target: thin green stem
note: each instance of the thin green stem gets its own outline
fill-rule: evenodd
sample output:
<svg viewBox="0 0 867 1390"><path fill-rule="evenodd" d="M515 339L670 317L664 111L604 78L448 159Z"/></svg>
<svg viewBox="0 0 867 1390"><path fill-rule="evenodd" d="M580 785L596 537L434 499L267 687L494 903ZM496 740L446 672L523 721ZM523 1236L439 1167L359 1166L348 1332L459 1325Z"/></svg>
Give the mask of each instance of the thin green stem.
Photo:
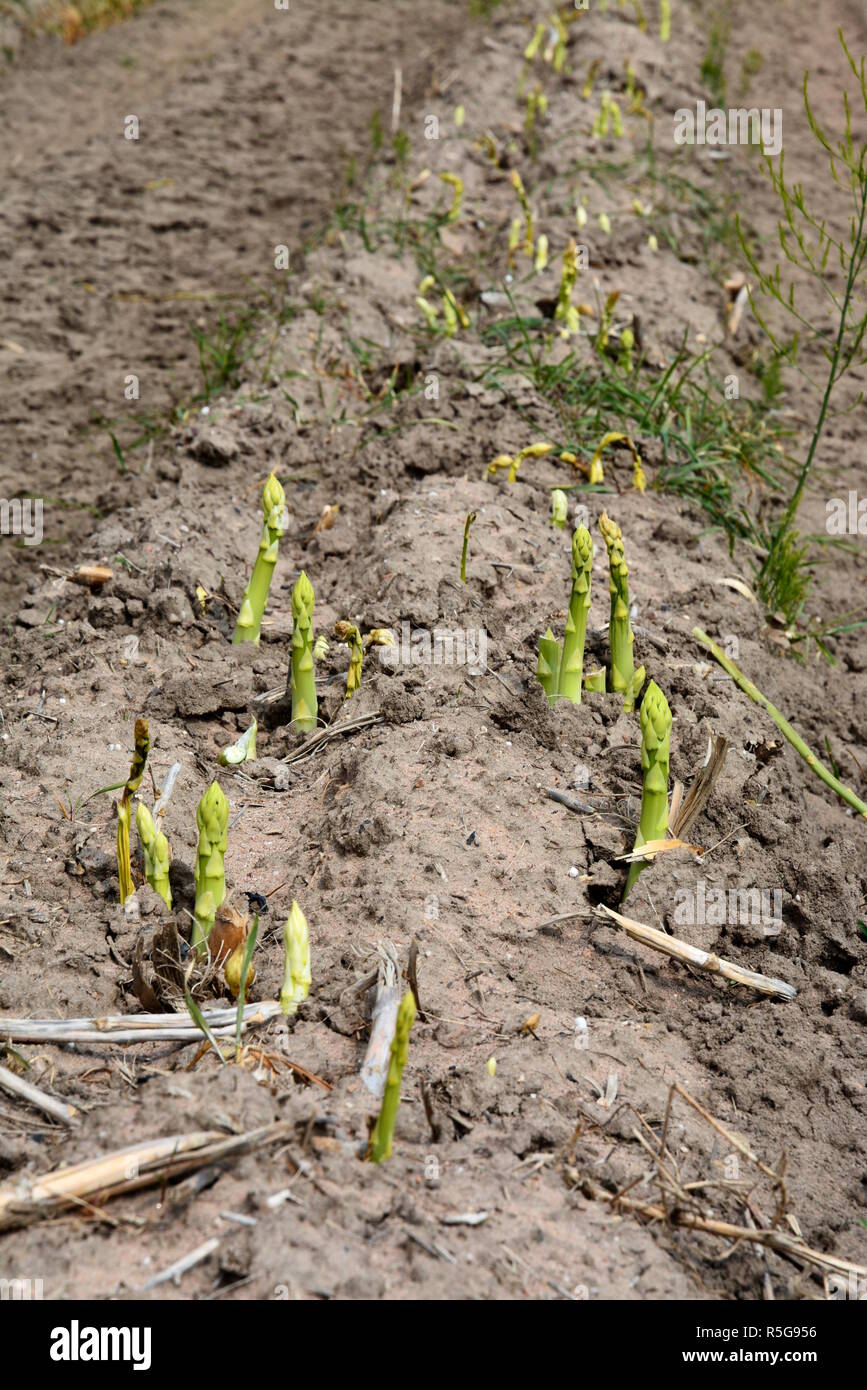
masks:
<svg viewBox="0 0 867 1390"><path fill-rule="evenodd" d="M857 249L861 242L867 210L867 186L862 191L857 234L853 242L853 253L849 263L847 282L831 364L821 407L806 459L799 475L798 482L762 567L761 576L765 575L772 567L783 543L793 524L813 462L828 410L832 392L838 378L837 370L845 334L847 316L853 294L856 274L859 264Z"/></svg>
<svg viewBox="0 0 867 1390"><path fill-rule="evenodd" d="M476 519L477 514L474 510L467 514L464 530L460 570L461 583L466 583L466 573L468 550L469 535L471 526Z"/></svg>
<svg viewBox="0 0 867 1390"><path fill-rule="evenodd" d="M709 651L740 688L756 703L764 708L786 738L818 776L845 801L863 817L867 819L867 806L819 760L804 741L795 731L779 711L699 627L694 627L691 633L697 642Z"/></svg>

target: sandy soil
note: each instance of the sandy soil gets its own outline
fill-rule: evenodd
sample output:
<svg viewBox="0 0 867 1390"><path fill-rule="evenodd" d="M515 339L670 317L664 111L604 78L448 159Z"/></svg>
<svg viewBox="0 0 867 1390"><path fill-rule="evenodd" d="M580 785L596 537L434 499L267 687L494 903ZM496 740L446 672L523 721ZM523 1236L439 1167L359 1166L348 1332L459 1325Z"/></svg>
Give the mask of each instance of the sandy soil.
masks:
<svg viewBox="0 0 867 1390"><path fill-rule="evenodd" d="M550 527L550 488L576 481L567 464L527 459L514 483L484 479L489 459L542 438L570 445L569 422L536 377L508 370L502 345L508 230L516 209L508 168L519 167L552 250L549 270L509 284L520 312L549 314L579 197L587 199L590 266L580 297L620 290L618 318L638 318L649 362L669 363L688 328L691 348L724 338L725 279L740 268L734 241L709 239L704 203L636 172L626 183L609 164L643 148L649 123L629 115L624 146L588 136L602 85L621 95L631 58L666 161L671 111L696 100L707 26L690 6L665 46L621 13L584 15L572 29L566 70L533 69L550 102L535 143L515 95L531 25L510 5L472 24L461 4L403 3L317 4L315 17L254 3L157 3L143 15L68 50L47 42L24 50L3 75L0 249L10 269L2 291L2 488L45 496L45 545L3 548L1 1016L68 1017L137 1011L131 962L165 916L159 898L142 884L137 919L118 905L112 798L91 793L126 776L136 714L149 717L155 785L175 760L183 767L166 817L177 904L188 906L197 803L217 769L216 754L258 715L259 760L219 774L233 818L226 863L231 896L266 893L252 999L274 999L282 976L281 927L294 897L310 920L314 985L297 1018L252 1033L243 1067L180 1046L15 1045L33 1080L79 1109L68 1130L0 1095L0 1177L12 1182L152 1136L198 1130L237 1134L285 1120L290 1138L172 1185L0 1235L0 1276L43 1278L46 1297L135 1298L157 1272L216 1234L217 1252L155 1298L712 1298L825 1297L821 1277L780 1256L676 1228L612 1211L602 1192L658 1201L651 1157L676 1082L727 1132L676 1099L666 1130L668 1152L704 1217L760 1226L773 1220L780 1191L743 1156L744 1145L785 1179L785 1230L840 1258L865 1265L865 1088L867 832L690 638L692 626L737 642L739 662L824 756L826 735L845 781L867 792L864 641L857 631L834 640L837 667L795 661L754 603L721 580L751 577L746 546L733 553L696 507L659 489L666 463L658 436L639 439L650 488L635 492L626 453L607 454L605 491L574 491L597 537L588 654L606 660L607 572L596 522L605 507L627 537L637 653L673 708L672 776L690 785L715 733L731 742L723 774L690 837L706 854L672 853L645 872L629 901L630 915L797 988L794 1002L766 1000L637 947L594 909L618 904L641 799L638 724L611 694L551 712L535 679L538 635L563 626L569 581L568 535ZM315 583L318 632L349 616L367 629L450 630L487 643L484 668L367 658L361 692L342 705L347 651L335 642L319 669L320 721L346 730L303 759L285 709L292 587L302 567ZM867 29L857 6L832 0L817 38L813 8L793 1L773 17L739 6L728 63L758 48L766 62L750 100L784 110L793 172L818 185L821 172L799 110L801 72L814 65L816 111L834 120L840 91L837 22L863 53ZM361 1162L372 1104L358 1077L368 1037L371 993L355 990L389 940L403 968L417 941L419 1001L392 1161L380 1168ZM230 632L259 536L258 494L271 467L285 485L290 514L259 648L232 647ZM716 164L690 151L692 185L770 240L776 212L754 156L740 149ZM253 302L260 313L235 385L201 407L192 329ZM832 423L804 518L818 531L828 496L859 485L863 409ZM680 897L719 888L780 893L781 922L680 922ZM864 606L863 546L817 567L811 611L822 618ZM426 335L414 300L429 257L470 313L473 327L451 339ZM395 63L402 67L407 160L384 150L364 176L374 108L389 128ZM749 398L760 331L749 317L717 368L741 374ZM809 433L811 404L789 377L780 410L796 459ZM81 562L110 564L112 581L94 592L65 577ZM462 176L462 218L435 229L450 196L438 173ZM474 510L466 585L458 577L464 518ZM749 503L770 513L780 497L755 481ZM270 269L278 243L291 249L289 280ZM140 115L142 140L122 140L123 117ZM141 401L123 401L126 373L141 377ZM328 1085L293 1081L288 1059ZM547 787L578 800L580 812L548 799ZM110 426L125 452L121 474L107 437ZM439 114L441 139L424 142L429 115ZM495 165L477 140L488 130L500 157ZM323 508L338 504L334 526L316 530ZM595 95L581 91L598 58Z"/></svg>

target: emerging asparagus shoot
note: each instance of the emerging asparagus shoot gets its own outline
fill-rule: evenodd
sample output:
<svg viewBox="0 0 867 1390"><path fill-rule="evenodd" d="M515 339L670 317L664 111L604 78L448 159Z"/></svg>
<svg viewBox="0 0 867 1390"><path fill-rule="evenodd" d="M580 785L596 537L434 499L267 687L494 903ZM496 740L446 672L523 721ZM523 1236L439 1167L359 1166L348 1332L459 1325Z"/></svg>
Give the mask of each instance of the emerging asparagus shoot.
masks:
<svg viewBox="0 0 867 1390"><path fill-rule="evenodd" d="M221 751L218 757L219 764L223 766L234 766L249 760L256 760L256 737L258 729L257 722L254 718L250 728L234 743Z"/></svg>
<svg viewBox="0 0 867 1390"><path fill-rule="evenodd" d="M239 1002L238 1026L241 1022L247 987L256 982L256 968L252 961L258 935L259 919L256 914L253 926L225 961L223 967L225 980L230 992ZM239 1029L236 1038L236 1045L240 1044Z"/></svg>
<svg viewBox="0 0 867 1390"><path fill-rule="evenodd" d="M360 688L362 675L363 657L363 646L361 634L357 625L347 621L338 621L334 628L334 636L340 641L348 645L350 650L350 661L347 673L346 689L344 699L349 699Z"/></svg>
<svg viewBox="0 0 867 1390"><path fill-rule="evenodd" d="M555 639L550 627L546 631L545 636L540 638L537 668L537 678L546 693L550 706L554 708L557 699L561 658L561 650L559 642Z"/></svg>
<svg viewBox="0 0 867 1390"><path fill-rule="evenodd" d="M520 173L514 168L510 176L510 180L520 203L524 217L524 227L523 252L528 256L532 256L535 237L535 227L533 214Z"/></svg>
<svg viewBox="0 0 867 1390"><path fill-rule="evenodd" d="M554 317L556 322L561 324L561 336L566 338L580 330L580 311L572 302L572 296L578 274L578 248L571 238L563 254L561 281Z"/></svg>
<svg viewBox="0 0 867 1390"><path fill-rule="evenodd" d="M583 677L583 658L590 598L593 552L593 541L587 528L581 524L572 535L572 586L562 649L549 628L539 642L537 678L545 691L551 708L555 707L558 697L562 697L575 704L581 704Z"/></svg>
<svg viewBox="0 0 867 1390"><path fill-rule="evenodd" d="M498 456L487 465L486 476L493 479L501 469L508 469L507 482L515 483L520 465L524 458L545 456L553 450L555 446L551 443L541 441L525 447L514 456L503 454Z"/></svg>
<svg viewBox="0 0 867 1390"><path fill-rule="evenodd" d="M643 787L640 820L634 848L638 850L643 845L651 841L665 839L668 832L668 789L672 717L666 697L655 682L650 681L640 711L642 742L641 758L643 773ZM625 901L641 872L648 866L648 862L636 861L631 864L623 897Z"/></svg>
<svg viewBox="0 0 867 1390"><path fill-rule="evenodd" d="M393 646L393 635L386 629L371 629L363 638L356 624L343 620L335 623L334 634L336 638L350 647L350 662L344 699L347 700L360 688L364 653L372 646ZM315 646L314 651L314 659L318 659L319 653ZM322 640L320 637L317 641L317 647Z"/></svg>
<svg viewBox="0 0 867 1390"><path fill-rule="evenodd" d="M168 908L172 908L172 898L169 880L169 868L170 856L168 842L165 834L157 829L150 811L142 801L137 804L136 819L137 830L143 852L146 880L160 896Z"/></svg>
<svg viewBox="0 0 867 1390"><path fill-rule="evenodd" d="M400 1088L403 1070L408 1058L410 1033L416 1017L416 1005L412 992L407 990L399 1006L394 1039L391 1048L387 1079L379 1116L371 1134L369 1157L373 1162L380 1163L390 1158L392 1154L394 1129L400 1101Z"/></svg>
<svg viewBox="0 0 867 1390"><path fill-rule="evenodd" d="M291 669L292 722L301 732L311 732L317 728L317 701L314 672L314 637L313 630L314 590L306 574L303 570L294 587L292 597L293 623Z"/></svg>
<svg viewBox="0 0 867 1390"><path fill-rule="evenodd" d="M263 491L262 504L264 516L264 526L252 575L244 594L233 638L235 644L250 641L259 644L261 623L278 554L278 543L285 531L285 514L286 506L284 490L273 472L267 480Z"/></svg>
<svg viewBox="0 0 867 1390"><path fill-rule="evenodd" d="M589 479L590 483L602 483L604 479L602 456L606 448L616 443L626 443L631 453L633 461L633 486L642 493L646 488L646 478L644 474L640 454L632 438L625 433L614 431L605 434L594 452L591 462Z"/></svg>
<svg viewBox="0 0 867 1390"><path fill-rule="evenodd" d="M628 569L625 561L621 528L603 513L599 525L608 549L611 605L610 610L609 637L611 656L610 690L624 695L624 711L631 711L645 678L644 666L635 671L633 652L634 636L631 629L629 611Z"/></svg>
<svg viewBox="0 0 867 1390"><path fill-rule="evenodd" d="M193 946L200 954L204 952L217 910L225 896L225 881L224 858L227 846L228 816L229 809L228 802L216 779L200 800L196 814L199 837L197 853L195 919L192 941Z"/></svg>
<svg viewBox="0 0 867 1390"><path fill-rule="evenodd" d="M587 528L582 525L575 530L572 540L572 589L569 605L557 687L559 695L576 704L581 704L583 661L587 619L590 607L593 552L594 548L592 538Z"/></svg>
<svg viewBox="0 0 867 1390"><path fill-rule="evenodd" d="M307 998L312 978L308 926L305 916L294 899L284 929L284 979L280 997L281 1008L284 1015L294 1015L300 1003Z"/></svg>
<svg viewBox="0 0 867 1390"><path fill-rule="evenodd" d="M117 855L120 901L122 905L134 892L131 872L130 851L131 797L140 787L150 747L148 722L140 717L134 723L134 753L129 776L123 788L121 799L117 804L118 827L117 832Z"/></svg>
<svg viewBox="0 0 867 1390"><path fill-rule="evenodd" d="M459 176L450 172L441 172L440 179L445 183L451 186L453 191L452 204L447 216L448 222L455 222L460 218L464 189L463 182Z"/></svg>

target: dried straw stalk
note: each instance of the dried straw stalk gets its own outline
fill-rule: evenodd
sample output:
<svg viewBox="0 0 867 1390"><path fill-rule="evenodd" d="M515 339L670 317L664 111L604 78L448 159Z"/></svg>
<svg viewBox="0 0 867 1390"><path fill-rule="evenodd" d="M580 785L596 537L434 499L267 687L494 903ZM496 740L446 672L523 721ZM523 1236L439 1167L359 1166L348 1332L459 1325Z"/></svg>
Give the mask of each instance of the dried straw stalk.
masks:
<svg viewBox="0 0 867 1390"><path fill-rule="evenodd" d="M177 1134L149 1140L78 1164L57 1169L41 1177L18 1179L0 1186L0 1231L12 1229L85 1202L89 1204L170 1180L186 1172L288 1139L293 1131L292 1122L282 1121L229 1138L217 1130Z"/></svg>
<svg viewBox="0 0 867 1390"><path fill-rule="evenodd" d="M78 1113L75 1107L48 1094L4 1066L0 1065L0 1087L9 1093L23 1099L49 1116L65 1124L75 1124Z"/></svg>
<svg viewBox="0 0 867 1390"><path fill-rule="evenodd" d="M22 1018L0 1019L0 1037L15 1042L102 1043L139 1043L157 1041L195 1041L201 1038L201 1031L189 1014L144 1013L144 1014L76 1018L65 1020L45 1020ZM205 1021L216 1037L234 1037L237 1011L236 1006L203 1010ZM242 1033L250 1027L264 1025L282 1013L279 1001L265 1001L244 1006Z"/></svg>
<svg viewBox="0 0 867 1390"><path fill-rule="evenodd" d="M790 1001L796 997L796 989L784 981L749 970L656 929L626 917L600 903L598 911L622 927L631 938L683 962L770 996Z"/></svg>
<svg viewBox="0 0 867 1390"><path fill-rule="evenodd" d="M608 1191L593 1180L583 1179L580 1186L585 1195L631 1211L650 1220L659 1220L681 1228L689 1229L737 1241L745 1240L770 1248L792 1259L810 1264L828 1273L853 1274L859 1277L867 1277L867 1267L854 1264L813 1249L794 1237L778 1229L762 1230L704 1217L690 1211L681 1209L668 1210L662 1206Z"/></svg>

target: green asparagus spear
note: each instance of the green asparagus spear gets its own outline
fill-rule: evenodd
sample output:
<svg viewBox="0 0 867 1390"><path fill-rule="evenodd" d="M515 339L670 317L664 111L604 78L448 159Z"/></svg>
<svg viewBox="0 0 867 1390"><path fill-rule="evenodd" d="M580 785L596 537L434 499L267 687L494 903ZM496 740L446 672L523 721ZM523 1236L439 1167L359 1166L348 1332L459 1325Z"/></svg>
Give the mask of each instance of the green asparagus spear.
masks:
<svg viewBox="0 0 867 1390"><path fill-rule="evenodd" d="M566 493L561 489L554 489L552 492L552 525L557 528L564 529L566 525L568 510L568 501Z"/></svg>
<svg viewBox="0 0 867 1390"><path fill-rule="evenodd" d="M537 679L544 689L551 707L555 706L557 697L561 658L561 650L559 642L555 639L549 626L544 637L539 639L539 647L537 669Z"/></svg>
<svg viewBox="0 0 867 1390"><path fill-rule="evenodd" d="M575 704L581 703L584 649L587 619L590 607L593 552L593 540L587 528L582 525L575 530L572 540L572 589L566 623L566 627L559 672L558 693Z"/></svg>
<svg viewBox="0 0 867 1390"><path fill-rule="evenodd" d="M611 604L610 609L609 637L611 656L611 670L610 689L624 695L624 710L631 711L645 678L644 666L635 671L633 653L634 636L630 624L629 605L628 570L625 560L621 528L603 512L599 524L608 549Z"/></svg>
<svg viewBox="0 0 867 1390"><path fill-rule="evenodd" d="M572 293L578 276L578 251L574 240L570 240L563 254L561 281L557 303L554 316L555 320L563 324L561 331L562 336L566 337L579 331L580 323L580 315L578 309L572 304Z"/></svg>
<svg viewBox="0 0 867 1390"><path fill-rule="evenodd" d="M131 873L130 854L131 797L140 787L150 747L148 723L144 718L135 720L134 733L134 753L129 776L123 788L121 799L117 804L118 827L117 832L117 855L120 903L124 903L134 890Z"/></svg>
<svg viewBox="0 0 867 1390"><path fill-rule="evenodd" d="M197 808L196 816L199 838L197 851L195 921L192 944L201 954L209 935L217 909L225 898L225 881L224 858L227 846L228 815L229 809L228 802L216 779L201 799Z"/></svg>
<svg viewBox="0 0 867 1390"><path fill-rule="evenodd" d="M264 516L264 527L252 575L244 594L233 638L235 644L250 641L259 644L261 623L278 554L278 543L285 530L284 522L286 505L284 490L273 472L267 480L263 491L262 504Z"/></svg>
<svg viewBox="0 0 867 1390"><path fill-rule="evenodd" d="M387 1079L379 1116L372 1132L368 1157L378 1164L392 1156L394 1130L400 1099L400 1087L403 1070L408 1058L410 1033L416 1017L416 1005L412 991L407 991L399 1005L394 1039L392 1043Z"/></svg>
<svg viewBox="0 0 867 1390"><path fill-rule="evenodd" d="M641 759L643 772L643 788L640 820L634 850L651 841L665 839L668 832L668 789L672 717L666 697L655 682L651 680L641 706L640 719L642 735ZM631 864L623 897L625 900L643 869L649 866L647 862L636 861Z"/></svg>
<svg viewBox="0 0 867 1390"><path fill-rule="evenodd" d="M308 925L305 917L297 902L293 900L291 910L284 927L284 979L280 997L281 1008L284 1015L294 1015L300 1003L307 998L312 980Z"/></svg>
<svg viewBox="0 0 867 1390"><path fill-rule="evenodd" d="M168 908L172 908L172 898L169 880L169 866L170 858L168 842L165 834L157 829L150 811L143 802L138 802L136 814L136 825L144 856L145 876L149 884L162 898Z"/></svg>
<svg viewBox="0 0 867 1390"><path fill-rule="evenodd" d="M314 645L313 628L314 590L306 574L303 570L295 585L292 596L293 624L291 667L292 722L300 731L307 732L315 730L317 726L317 702L314 673Z"/></svg>

